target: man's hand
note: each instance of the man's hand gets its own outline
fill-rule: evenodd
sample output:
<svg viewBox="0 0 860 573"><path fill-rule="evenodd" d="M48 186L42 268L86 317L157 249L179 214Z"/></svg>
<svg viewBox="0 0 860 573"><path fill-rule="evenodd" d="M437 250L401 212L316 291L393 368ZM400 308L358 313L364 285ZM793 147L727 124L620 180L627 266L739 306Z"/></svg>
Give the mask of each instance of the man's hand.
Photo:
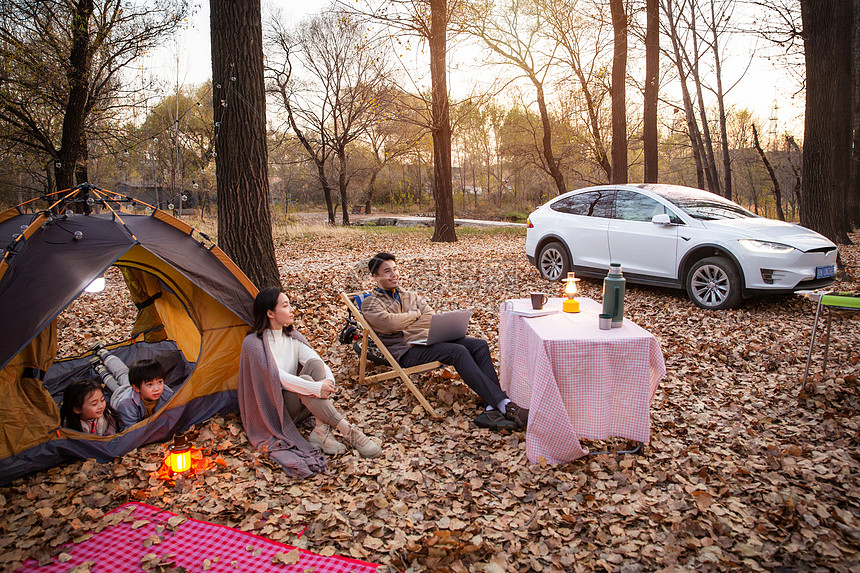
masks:
<svg viewBox="0 0 860 573"><path fill-rule="evenodd" d="M407 315L410 315L409 325L413 324L415 322L422 317L422 311L418 309L414 309L416 310L409 311Z"/></svg>
<svg viewBox="0 0 860 573"><path fill-rule="evenodd" d="M329 379L322 380L322 385L320 391L320 397L323 399L328 399L335 391L335 385L334 381Z"/></svg>

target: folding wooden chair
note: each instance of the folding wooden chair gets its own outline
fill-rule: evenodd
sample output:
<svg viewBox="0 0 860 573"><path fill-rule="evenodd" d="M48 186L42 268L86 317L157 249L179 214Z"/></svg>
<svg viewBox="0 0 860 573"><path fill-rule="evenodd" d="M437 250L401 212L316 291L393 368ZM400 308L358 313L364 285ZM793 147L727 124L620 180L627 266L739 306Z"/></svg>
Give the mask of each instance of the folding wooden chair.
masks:
<svg viewBox="0 0 860 573"><path fill-rule="evenodd" d="M361 351L359 363L359 384L370 383L398 377L403 381L419 402L432 417L437 417L436 413L420 391L411 380L410 375L428 371L444 366L440 361L434 361L407 368L402 367L385 346L377 334L363 316L360 310L361 303L370 293L364 292L342 293L340 295L353 317L362 327L362 334ZM368 338L372 339L380 353L386 360L391 369L387 371L370 376L366 376L368 344Z"/></svg>

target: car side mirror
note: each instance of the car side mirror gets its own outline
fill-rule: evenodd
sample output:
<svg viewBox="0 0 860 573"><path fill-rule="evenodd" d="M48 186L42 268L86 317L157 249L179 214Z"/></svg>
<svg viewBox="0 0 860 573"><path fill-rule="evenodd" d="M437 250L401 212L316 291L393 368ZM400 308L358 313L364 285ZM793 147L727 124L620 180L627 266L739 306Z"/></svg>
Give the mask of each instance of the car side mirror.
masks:
<svg viewBox="0 0 860 573"><path fill-rule="evenodd" d="M669 215L665 213L661 213L663 214L658 214L652 217L652 223L662 225L666 225L671 224L671 220Z"/></svg>

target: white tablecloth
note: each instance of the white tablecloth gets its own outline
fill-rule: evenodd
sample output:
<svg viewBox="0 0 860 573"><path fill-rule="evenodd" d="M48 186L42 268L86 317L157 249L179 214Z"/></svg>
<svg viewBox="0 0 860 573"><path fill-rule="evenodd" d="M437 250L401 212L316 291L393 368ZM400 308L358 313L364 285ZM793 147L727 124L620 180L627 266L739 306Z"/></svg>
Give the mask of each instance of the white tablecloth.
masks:
<svg viewBox="0 0 860 573"><path fill-rule="evenodd" d="M581 313L564 313L560 311L563 299L553 297L544 308L559 309L559 313L537 317L526 317L516 314L514 310L531 308L530 299L507 300L500 308L500 378L502 388L514 402L531 410L526 436L527 457L536 464L542 458L551 463L563 463L582 457L589 452L579 444L579 437L595 440L615 436L646 443L650 441L650 405L660 381L667 371L659 344L653 335L625 318L621 328L601 331L597 324L602 305L590 299L580 297Z"/></svg>

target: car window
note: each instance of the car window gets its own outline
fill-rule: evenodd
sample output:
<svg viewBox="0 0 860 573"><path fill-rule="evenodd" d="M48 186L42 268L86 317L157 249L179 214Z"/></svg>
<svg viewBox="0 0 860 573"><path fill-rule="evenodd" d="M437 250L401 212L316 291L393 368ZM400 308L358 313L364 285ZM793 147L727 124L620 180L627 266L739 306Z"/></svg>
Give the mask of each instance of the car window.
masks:
<svg viewBox="0 0 860 573"><path fill-rule="evenodd" d="M570 195L559 200L551 204L551 208L556 211L578 215L608 218L612 217L612 207L614 190L598 190Z"/></svg>
<svg viewBox="0 0 860 573"><path fill-rule="evenodd" d="M664 194L667 199L694 218L704 220L738 219L749 218L758 218L759 216L745 209L739 205L722 197L714 196L703 197L702 195L675 191Z"/></svg>
<svg viewBox="0 0 860 573"><path fill-rule="evenodd" d="M654 199L643 194L627 190L619 190L616 195L615 218L624 220L635 221L650 222L655 215L662 214L669 214L671 222L679 224L683 222L673 211Z"/></svg>

